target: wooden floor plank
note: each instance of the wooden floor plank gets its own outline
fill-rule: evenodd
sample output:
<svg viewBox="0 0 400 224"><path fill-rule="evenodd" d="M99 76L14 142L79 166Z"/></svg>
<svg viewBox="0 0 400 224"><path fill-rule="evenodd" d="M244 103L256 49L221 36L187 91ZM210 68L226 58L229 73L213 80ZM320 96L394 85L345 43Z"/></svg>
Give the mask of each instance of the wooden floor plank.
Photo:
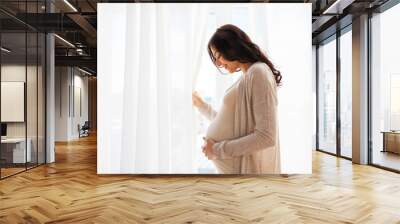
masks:
<svg viewBox="0 0 400 224"><path fill-rule="evenodd" d="M56 144L56 163L42 166L0 181L0 223L400 223L400 175L369 166L356 165L348 161L318 152L313 152L313 175L271 176L207 176L195 175L173 176L130 175L100 176L96 174L96 138L92 136L81 140Z"/></svg>

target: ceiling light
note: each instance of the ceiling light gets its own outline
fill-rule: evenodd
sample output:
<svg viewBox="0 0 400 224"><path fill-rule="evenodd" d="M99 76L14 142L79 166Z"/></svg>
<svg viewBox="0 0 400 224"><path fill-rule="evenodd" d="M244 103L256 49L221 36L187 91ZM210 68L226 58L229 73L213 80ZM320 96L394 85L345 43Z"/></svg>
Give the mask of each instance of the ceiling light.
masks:
<svg viewBox="0 0 400 224"><path fill-rule="evenodd" d="M53 35L68 45L74 48L75 48L75 45L74 45L65 39L60 36L56 34Z"/></svg>
<svg viewBox="0 0 400 224"><path fill-rule="evenodd" d="M77 48L76 51L79 55L83 55L84 51L83 53L83 49L79 48Z"/></svg>
<svg viewBox="0 0 400 224"><path fill-rule="evenodd" d="M1 47L1 51L3 51L7 53L10 53L12 51L4 47Z"/></svg>
<svg viewBox="0 0 400 224"><path fill-rule="evenodd" d="M69 0L64 0L64 1L73 11L78 12L78 10L69 2L67 1Z"/></svg>

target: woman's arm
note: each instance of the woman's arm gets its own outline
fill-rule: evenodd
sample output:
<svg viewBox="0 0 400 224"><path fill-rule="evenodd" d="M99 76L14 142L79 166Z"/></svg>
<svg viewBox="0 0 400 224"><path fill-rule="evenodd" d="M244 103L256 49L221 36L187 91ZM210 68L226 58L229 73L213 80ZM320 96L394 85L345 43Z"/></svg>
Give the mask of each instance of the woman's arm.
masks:
<svg viewBox="0 0 400 224"><path fill-rule="evenodd" d="M253 70L251 80L252 89L251 90L251 101L252 99L251 108L253 111L255 122L255 127L253 132L245 136L236 139L223 141L215 143L213 147L213 152L217 157L222 159L234 157L252 153L252 152L270 147L275 146L276 142L277 128L276 129L277 121L277 113L276 90L275 84L268 80L268 72L272 72L269 69L267 70L258 67Z"/></svg>
<svg viewBox="0 0 400 224"><path fill-rule="evenodd" d="M196 91L192 93L192 101L194 106L198 108L199 112L209 120L211 120L210 121L214 119L217 113L209 104L205 102L199 94Z"/></svg>
<svg viewBox="0 0 400 224"><path fill-rule="evenodd" d="M199 106L198 109L200 113L204 116L210 121L212 121L216 116L217 112L213 109L211 105L205 102Z"/></svg>

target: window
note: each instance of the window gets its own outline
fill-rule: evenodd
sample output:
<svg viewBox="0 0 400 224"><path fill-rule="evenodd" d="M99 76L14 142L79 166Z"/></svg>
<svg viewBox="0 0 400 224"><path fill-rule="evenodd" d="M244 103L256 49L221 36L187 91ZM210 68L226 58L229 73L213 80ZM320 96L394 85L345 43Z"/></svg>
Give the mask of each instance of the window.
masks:
<svg viewBox="0 0 400 224"><path fill-rule="evenodd" d="M397 170L400 170L400 159L399 152L387 149L390 144L397 150L400 146L400 133L390 133L393 131L400 130L400 65L398 61L400 49L398 26L398 21L400 21L400 4L399 4L379 14L375 14L371 19L372 60L371 87L371 112L372 156L371 154L373 164ZM387 132L391 139L384 139Z"/></svg>
<svg viewBox="0 0 400 224"><path fill-rule="evenodd" d="M341 35L340 40L340 116L341 126L340 124L341 132L340 130L341 138L341 145L340 149L341 155L350 158L352 157L352 33L350 29L349 31Z"/></svg>
<svg viewBox="0 0 400 224"><path fill-rule="evenodd" d="M318 93L319 91L318 100L319 121L318 126L318 149L332 153L336 153L336 40L334 39L324 44L319 46L318 51L318 61L319 67L318 76Z"/></svg>
<svg viewBox="0 0 400 224"><path fill-rule="evenodd" d="M399 101L400 93L400 73L396 74L390 74L390 130L397 131L395 130L400 130L400 99Z"/></svg>

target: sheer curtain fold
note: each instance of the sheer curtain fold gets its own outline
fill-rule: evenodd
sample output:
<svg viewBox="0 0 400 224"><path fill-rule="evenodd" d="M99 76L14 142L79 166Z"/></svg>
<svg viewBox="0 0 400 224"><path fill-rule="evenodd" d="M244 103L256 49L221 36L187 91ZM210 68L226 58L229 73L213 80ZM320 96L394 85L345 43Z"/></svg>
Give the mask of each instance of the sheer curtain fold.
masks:
<svg viewBox="0 0 400 224"><path fill-rule="evenodd" d="M193 4L191 8L192 21L191 26L190 37L190 41L189 46L193 46L191 48L190 61L189 74L192 74L192 80L190 92L194 92L197 80L200 73L200 69L202 65L201 61L204 53L207 53L206 44L207 19L208 13L208 6L205 4ZM196 131L197 133L198 124L196 118L196 114L194 109L192 105L188 110L190 117L190 137L191 152L188 158L191 158L191 172L197 172L196 167L196 157L197 153L192 150L202 150L196 147L197 145L197 138ZM191 105L191 93L188 98Z"/></svg>
<svg viewBox="0 0 400 224"><path fill-rule="evenodd" d="M192 53L190 58L191 60L191 68L193 76L192 86L192 90L194 90L196 81L200 71L201 64L201 60L203 53L206 53L206 34L207 26L208 6L205 4L199 4L191 6L194 13L194 20L192 20L191 29L191 39Z"/></svg>
<svg viewBox="0 0 400 224"><path fill-rule="evenodd" d="M171 79L164 73L169 70L169 68L166 59L170 50L170 46L168 45L170 38L167 34L169 21L167 17L168 15L166 8L161 5L156 5L156 36L163 37L165 38L156 38L156 63L159 66L155 67L157 78L158 76L157 89L157 104L160 109L158 111L158 135L159 139L158 144L158 173L169 171L171 167L171 158L172 144L171 140L172 136L171 119L171 112L173 108L171 108Z"/></svg>
<svg viewBox="0 0 400 224"><path fill-rule="evenodd" d="M138 68L139 61L136 56L136 51L125 50L124 55L124 59L136 59L133 64L128 61L124 61L124 72L123 76L124 80L123 91L122 118L121 129L121 150L120 163L120 169L122 173L128 172L135 167L135 160L133 159L137 149L131 145L130 139L136 139L136 129L130 126L129 124L136 123L137 109L134 104L134 101L138 99L137 95L138 85L138 78L136 68ZM135 35L137 31L139 23L138 20L140 17L137 10L131 10L128 6L129 13L123 13L127 21L136 21L132 29L130 28L131 24L126 23L124 29L125 30L124 41L125 49L137 48L137 44L139 41L139 37Z"/></svg>
<svg viewBox="0 0 400 224"><path fill-rule="evenodd" d="M199 4L126 4L124 35L124 56L122 95L123 101L121 109L122 113L120 146L119 168L121 173L195 173L194 159L195 142L194 135L194 115L191 100L191 93L201 66L200 62L205 49L205 38L207 7ZM171 27L172 24L181 22L180 26ZM182 13L175 13L178 8Z"/></svg>

